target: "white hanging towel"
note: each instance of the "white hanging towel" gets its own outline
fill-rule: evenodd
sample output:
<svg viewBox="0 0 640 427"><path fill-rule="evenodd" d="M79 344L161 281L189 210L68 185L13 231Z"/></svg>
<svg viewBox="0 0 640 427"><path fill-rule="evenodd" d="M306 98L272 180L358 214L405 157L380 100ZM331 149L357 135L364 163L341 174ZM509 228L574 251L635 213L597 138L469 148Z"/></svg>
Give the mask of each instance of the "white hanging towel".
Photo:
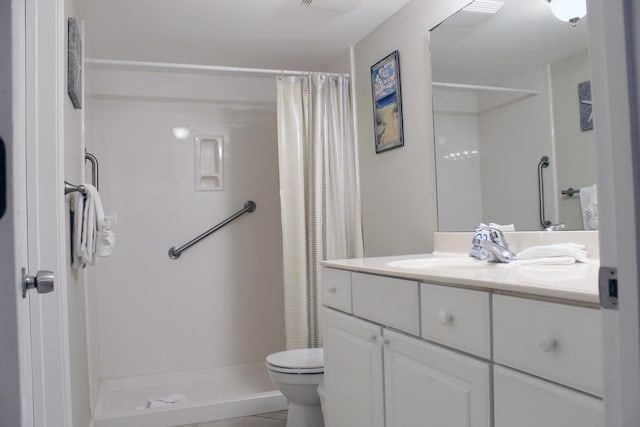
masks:
<svg viewBox="0 0 640 427"><path fill-rule="evenodd" d="M580 188L580 203L584 230L598 230L598 208L597 185L585 187Z"/></svg>
<svg viewBox="0 0 640 427"><path fill-rule="evenodd" d="M89 184L85 184L85 194L73 193L71 202L75 212L74 237L73 247L74 256L71 264L76 268L81 268L88 264L92 266L95 262L95 256L106 256L110 255L115 244L115 237L113 231L113 226L115 223L115 214L105 216L103 206L98 192L94 186Z"/></svg>
<svg viewBox="0 0 640 427"><path fill-rule="evenodd" d="M110 256L112 253L115 246L115 236L114 232L113 227L116 223L116 214L112 212L112 214L104 216L104 223L102 229L98 230L96 242L96 255L102 257Z"/></svg>
<svg viewBox="0 0 640 427"><path fill-rule="evenodd" d="M82 257L81 241L82 237L84 204L84 195L78 192L74 192L69 195L70 210L72 214L72 221L71 226L72 230L71 243L71 264L73 268L80 269L84 267L85 263Z"/></svg>
<svg viewBox="0 0 640 427"><path fill-rule="evenodd" d="M89 184L84 185L86 191L84 195L85 199L83 215L83 226L81 242L81 254L85 264L94 265L95 261L96 243L96 238L98 230L102 229L104 222L104 212L100 197L95 187Z"/></svg>

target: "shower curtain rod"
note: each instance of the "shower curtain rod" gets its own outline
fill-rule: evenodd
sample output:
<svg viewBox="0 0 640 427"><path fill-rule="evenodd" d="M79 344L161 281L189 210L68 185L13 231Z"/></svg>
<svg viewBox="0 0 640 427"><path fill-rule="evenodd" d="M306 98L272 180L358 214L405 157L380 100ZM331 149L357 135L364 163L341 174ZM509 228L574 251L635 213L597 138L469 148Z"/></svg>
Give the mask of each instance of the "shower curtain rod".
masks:
<svg viewBox="0 0 640 427"><path fill-rule="evenodd" d="M90 65L98 65L128 67L153 68L164 69L217 72L242 73L274 75L304 75L313 74L313 72L307 71L283 70L270 69L250 68L223 66L219 66L192 64L171 63L138 61L104 59L92 58L85 58L84 63ZM330 75L347 77L351 74L329 73L325 73Z"/></svg>
<svg viewBox="0 0 640 427"><path fill-rule="evenodd" d="M520 93L531 96L539 95L540 91L524 89L491 86L481 85L476 85L455 83L443 82L436 82L432 82L432 86L437 87L449 88L456 89L464 89L485 91L508 92L516 93Z"/></svg>

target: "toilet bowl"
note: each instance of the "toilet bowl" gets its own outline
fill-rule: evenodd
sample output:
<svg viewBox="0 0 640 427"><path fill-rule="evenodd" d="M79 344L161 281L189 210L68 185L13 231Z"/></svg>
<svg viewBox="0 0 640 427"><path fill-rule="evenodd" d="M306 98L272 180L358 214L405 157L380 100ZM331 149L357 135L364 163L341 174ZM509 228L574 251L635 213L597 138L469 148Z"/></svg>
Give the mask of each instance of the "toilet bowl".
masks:
<svg viewBox="0 0 640 427"><path fill-rule="evenodd" d="M312 349L302 349L285 351L269 355L266 359L268 372L273 382L287 399L289 403L288 408L287 427L324 427L324 421L321 409L321 404L317 389L323 379L324 374L323 351L322 347Z"/></svg>

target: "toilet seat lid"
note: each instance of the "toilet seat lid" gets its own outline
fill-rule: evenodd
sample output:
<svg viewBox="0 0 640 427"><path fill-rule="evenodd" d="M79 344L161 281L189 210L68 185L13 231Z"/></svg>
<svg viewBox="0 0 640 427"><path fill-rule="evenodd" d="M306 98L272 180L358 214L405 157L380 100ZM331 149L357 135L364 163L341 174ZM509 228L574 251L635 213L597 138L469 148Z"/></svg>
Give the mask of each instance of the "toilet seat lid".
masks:
<svg viewBox="0 0 640 427"><path fill-rule="evenodd" d="M291 350L275 353L267 356L266 360L269 365L282 368L294 370L316 370L324 368L323 353L323 348L313 348L311 349L303 349Z"/></svg>
<svg viewBox="0 0 640 427"><path fill-rule="evenodd" d="M277 372L285 374L308 375L313 374L324 374L324 368L313 368L309 369L309 368L302 369L288 368L284 368L271 365L267 363L267 366L270 371Z"/></svg>

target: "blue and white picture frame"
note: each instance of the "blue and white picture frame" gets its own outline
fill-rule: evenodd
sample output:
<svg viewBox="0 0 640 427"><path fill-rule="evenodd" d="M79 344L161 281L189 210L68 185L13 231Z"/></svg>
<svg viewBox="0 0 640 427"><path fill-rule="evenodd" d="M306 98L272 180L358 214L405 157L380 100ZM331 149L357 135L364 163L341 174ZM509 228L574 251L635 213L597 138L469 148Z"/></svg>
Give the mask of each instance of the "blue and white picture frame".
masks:
<svg viewBox="0 0 640 427"><path fill-rule="evenodd" d="M396 50L375 64L371 68L371 77L373 101L375 144L376 153L387 151L404 145L400 75L399 54Z"/></svg>
<svg viewBox="0 0 640 427"><path fill-rule="evenodd" d="M589 80L584 82L578 83L579 111L580 113L580 125L581 131L593 130L593 114L591 90L591 83Z"/></svg>

